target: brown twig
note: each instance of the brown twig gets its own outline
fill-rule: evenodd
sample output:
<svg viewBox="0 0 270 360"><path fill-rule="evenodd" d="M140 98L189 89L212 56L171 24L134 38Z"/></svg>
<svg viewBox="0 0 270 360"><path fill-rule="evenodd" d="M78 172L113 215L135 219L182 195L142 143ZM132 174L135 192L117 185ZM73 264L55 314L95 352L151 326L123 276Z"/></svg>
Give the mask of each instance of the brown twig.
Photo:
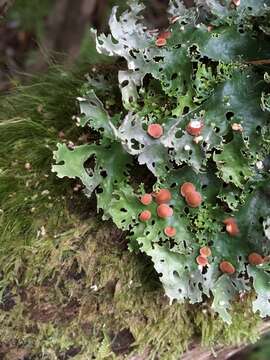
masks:
<svg viewBox="0 0 270 360"><path fill-rule="evenodd" d="M196 359L201 360L227 360L231 359L234 355L238 354L244 350L249 349L252 345L243 344L238 346L226 347L222 347L214 348L213 350L209 349L202 348L199 344L195 342L190 350L185 353L180 359L183 360L192 360ZM270 331L270 320L263 322L263 323L258 330L261 336Z"/></svg>
<svg viewBox="0 0 270 360"><path fill-rule="evenodd" d="M262 65L266 64L270 64L270 59L264 59L260 60L254 60L246 61L247 64Z"/></svg>

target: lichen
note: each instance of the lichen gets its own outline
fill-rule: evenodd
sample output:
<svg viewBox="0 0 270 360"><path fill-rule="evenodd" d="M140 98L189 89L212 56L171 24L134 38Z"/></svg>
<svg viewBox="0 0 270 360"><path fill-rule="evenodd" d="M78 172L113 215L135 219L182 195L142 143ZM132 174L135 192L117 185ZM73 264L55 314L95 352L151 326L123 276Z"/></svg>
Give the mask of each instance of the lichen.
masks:
<svg viewBox="0 0 270 360"><path fill-rule="evenodd" d="M196 307L186 303L170 305L164 295L150 261L141 255L137 257L127 251L124 235L109 222L101 223L100 217L93 209L94 199L90 203L81 193L73 192L74 184L57 180L49 172L52 149L63 132L67 140L75 141L81 135L71 119L76 111L74 99L79 96L82 83L80 74L86 71L81 68L79 72L73 73L53 70L48 76L34 80L30 86L22 87L0 101L0 140L1 144L0 155L0 216L1 232L0 236L1 292L0 327L1 351L8 359L14 351L22 351L32 357L51 360L70 355L77 359L92 358L124 359L124 354L114 354L111 349L111 340L121 329L128 329L135 339L133 347L128 349L129 353L146 354L148 359L154 359L156 354L162 359L176 359L184 351L195 336L200 336L205 347L219 343L234 344L241 341L254 341L257 337L255 325L260 321L251 311L250 300L245 300L236 306L232 325L227 326L214 315L208 303ZM31 164L31 169L25 166L26 162Z"/></svg>

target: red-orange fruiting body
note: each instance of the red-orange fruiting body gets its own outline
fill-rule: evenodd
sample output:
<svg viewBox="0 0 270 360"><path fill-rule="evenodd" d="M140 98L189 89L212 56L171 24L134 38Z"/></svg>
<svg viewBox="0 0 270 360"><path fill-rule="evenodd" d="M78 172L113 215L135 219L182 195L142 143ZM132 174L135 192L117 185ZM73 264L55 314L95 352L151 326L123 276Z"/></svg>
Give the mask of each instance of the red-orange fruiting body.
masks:
<svg viewBox="0 0 270 360"><path fill-rule="evenodd" d="M207 246L203 246L205 247L200 248L200 254L202 257L206 257L206 258L210 256L211 256L212 252L211 254L211 249Z"/></svg>
<svg viewBox="0 0 270 360"><path fill-rule="evenodd" d="M155 196L155 199L158 204L168 203L172 198L171 192L167 189L162 189L158 191Z"/></svg>
<svg viewBox="0 0 270 360"><path fill-rule="evenodd" d="M166 236L170 237L174 237L176 234L176 229L172 226L167 226L166 228L165 226L164 232Z"/></svg>
<svg viewBox="0 0 270 360"><path fill-rule="evenodd" d="M185 198L188 205L193 208L196 208L200 206L202 202L202 197L200 193L196 191L191 191L186 193Z"/></svg>
<svg viewBox="0 0 270 360"><path fill-rule="evenodd" d="M231 217L224 220L223 223L226 224L226 229L227 233L231 236L237 236L239 233L239 229L235 219Z"/></svg>
<svg viewBox="0 0 270 360"><path fill-rule="evenodd" d="M197 264L203 266L208 265L208 261L207 258L204 257L200 255L198 256L197 256L196 260Z"/></svg>
<svg viewBox="0 0 270 360"><path fill-rule="evenodd" d="M180 188L180 192L183 197L185 197L187 192L191 192L196 191L195 186L190 182L185 182L185 184L184 182Z"/></svg>
<svg viewBox="0 0 270 360"><path fill-rule="evenodd" d="M203 122L200 120L191 120L188 125L187 124L186 130L190 135L195 136L199 136L201 133L204 126Z"/></svg>
<svg viewBox="0 0 270 360"><path fill-rule="evenodd" d="M166 204L162 204L157 207L157 214L160 218L164 218L171 217L173 214L173 209Z"/></svg>
<svg viewBox="0 0 270 360"><path fill-rule="evenodd" d="M232 0L233 4L237 7L240 6L241 2L241 0Z"/></svg>
<svg viewBox="0 0 270 360"><path fill-rule="evenodd" d="M231 236L237 236L239 234L239 230L237 225L236 223L234 224L230 224L226 225L226 229L227 233Z"/></svg>
<svg viewBox="0 0 270 360"><path fill-rule="evenodd" d="M159 38L163 38L167 40L168 39L170 38L172 34L171 35L171 31L164 31L159 34Z"/></svg>
<svg viewBox="0 0 270 360"><path fill-rule="evenodd" d="M263 257L259 254L255 252L254 252L250 254L249 253L248 260L251 265L259 265L263 263L264 261Z"/></svg>
<svg viewBox="0 0 270 360"><path fill-rule="evenodd" d="M235 219L232 217L228 218L227 217L224 221L223 219L223 223L227 225L232 223L235 222Z"/></svg>
<svg viewBox="0 0 270 360"><path fill-rule="evenodd" d="M235 268L230 262L226 261L222 261L219 266L220 269L223 273L232 274L235 272Z"/></svg>
<svg viewBox="0 0 270 360"><path fill-rule="evenodd" d="M140 221L145 222L151 219L151 212L148 210L144 210L146 211L142 211L139 216Z"/></svg>
<svg viewBox="0 0 270 360"><path fill-rule="evenodd" d="M150 137L151 135L151 137L156 139L160 138L163 134L163 129L161 125L159 124L150 124L148 127L147 132Z"/></svg>
<svg viewBox="0 0 270 360"><path fill-rule="evenodd" d="M166 45L167 41L165 38L159 37L156 39L155 45L156 43L156 46L161 47Z"/></svg>
<svg viewBox="0 0 270 360"><path fill-rule="evenodd" d="M140 197L140 201L143 205L147 205L151 204L152 200L152 195L150 194L145 194Z"/></svg>

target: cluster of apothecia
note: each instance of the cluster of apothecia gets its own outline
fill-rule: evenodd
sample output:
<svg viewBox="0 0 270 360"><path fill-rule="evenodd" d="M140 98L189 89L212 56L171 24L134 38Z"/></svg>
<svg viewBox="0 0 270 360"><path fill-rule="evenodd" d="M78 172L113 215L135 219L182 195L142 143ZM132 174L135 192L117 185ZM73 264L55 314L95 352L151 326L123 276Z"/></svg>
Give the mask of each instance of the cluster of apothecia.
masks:
<svg viewBox="0 0 270 360"><path fill-rule="evenodd" d="M171 192L167 189L161 189L157 192L149 194L145 194L140 197L140 201L143 205L147 206L151 204L154 199L157 205L156 211L158 218L165 219L173 216L173 209L169 205L172 198ZM186 201L189 206L194 208L200 206L202 201L202 197L200 193L196 191L195 186L191 183L185 182L180 188L180 192L182 196L184 196ZM151 210L145 210L140 213L139 218L140 222L146 222L150 220L152 216ZM169 237L173 237L176 235L176 231L175 227L171 226L166 226L164 230L165 235Z"/></svg>
<svg viewBox="0 0 270 360"><path fill-rule="evenodd" d="M158 218L165 219L173 216L173 210L169 205L172 198L171 192L167 189L161 189L158 191L150 194L148 193L141 196L139 201L145 206L149 206L154 200L157 205L156 211ZM180 193L184 198L189 207L196 208L200 206L202 202L202 196L191 182L184 182L180 188ZM199 255L195 258L198 265L203 267L209 265L209 258L212 254L210 247L206 246L200 248ZM233 237L237 236L240 232L235 218L231 217L226 219L222 222L226 225L226 230L229 235ZM248 257L248 263L255 266L264 263L265 259L259 254L253 251ZM220 271L227 274L231 274L235 273L235 267L228 261L224 260L220 262L219 267ZM152 216L151 210L145 210L140 213L139 218L140 222L146 222L150 220ZM164 233L167 237L171 238L176 235L176 228L173 226L166 226L164 229Z"/></svg>
<svg viewBox="0 0 270 360"><path fill-rule="evenodd" d="M186 182L181 186L180 191L181 195L184 197L187 204L189 206L193 208L196 208L200 206L202 202L202 197L200 193L198 192L193 184L189 182Z"/></svg>
<svg viewBox="0 0 270 360"><path fill-rule="evenodd" d="M170 30L166 30L158 33L155 43L157 47L162 47L166 45L167 43L167 39L169 39L170 38L172 34ZM241 2L241 0L231 0L231 6L235 7L239 7ZM173 16L173 17L169 19L171 25L172 24L173 24L181 17L177 16ZM158 30L153 30L155 31L150 31L153 33L158 32ZM211 25L211 29L212 31L212 27Z"/></svg>
<svg viewBox="0 0 270 360"><path fill-rule="evenodd" d="M205 266L209 264L208 259L208 257L210 257L212 253L211 254L211 249L207 246L203 246L205 247L200 248L200 254L196 259L197 264L201 266Z"/></svg>
<svg viewBox="0 0 270 360"><path fill-rule="evenodd" d="M191 120L186 127L186 130L188 134L194 137L194 141L197 142L196 140L199 138L204 127L204 122L201 120ZM155 124L150 124L147 129L147 132L149 136L155 139L159 139L163 134L163 127L159 124L153 123Z"/></svg>
<svg viewBox="0 0 270 360"><path fill-rule="evenodd" d="M231 217L230 218L226 218L223 222L226 226L226 230L229 235L233 237L238 236L240 232L235 218ZM200 254L196 259L197 263L201 266L205 266L209 264L207 257L211 256L211 250L209 247L205 246L200 249ZM255 252L253 252L248 255L248 263L251 265L255 266L263 264L266 261L268 261L268 258L265 258L259 254ZM224 260L219 263L219 268L222 272L227 274L231 274L235 273L235 267L228 261Z"/></svg>
<svg viewBox="0 0 270 360"><path fill-rule="evenodd" d="M158 206L156 210L158 217L164 219L173 216L173 209L168 204L172 197L170 191L167 189L160 189L157 193L145 194L140 198L141 203L146 206L152 203L153 197ZM202 196L191 182L184 182L180 188L180 194L184 197L186 202L189 207L196 208L200 206L202 202ZM194 137L194 140L199 138L204 127L204 122L201 120L191 120L186 127L186 130L188 134ZM240 232L235 218L231 217L226 219L222 222L226 225L226 230L229 235L233 237L238 236ZM197 256L196 261L199 266L204 266L209 265L208 259L211 255L211 249L207 246L205 246L200 249L200 254ZM163 127L159 124L150 124L147 129L147 132L149 136L155 139L159 139L163 134ZM231 274L235 273L235 267L228 261L222 260L219 265L220 271L227 274ZM264 259L260 254L253 252L248 257L248 262L252 265L259 265L263 263ZM157 46L164 46L171 33L167 31L159 34L156 41ZM145 210L140 213L139 217L140 221L145 222L151 219L152 215L150 210ZM164 232L167 237L174 237L176 234L176 228L172 226L168 226L164 228Z"/></svg>
<svg viewBox="0 0 270 360"><path fill-rule="evenodd" d="M156 211L159 218L164 219L168 218L173 216L173 209L168 205L172 198L171 192L167 189L160 189L158 192L150 194L145 194L140 197L140 202L144 205L146 206L151 204L153 200L153 198L157 205ZM151 211L147 210L145 210L140 213L139 217L140 221L145 222L151 219L152 215ZM165 235L169 237L174 237L176 234L176 229L172 226L165 226L164 231Z"/></svg>

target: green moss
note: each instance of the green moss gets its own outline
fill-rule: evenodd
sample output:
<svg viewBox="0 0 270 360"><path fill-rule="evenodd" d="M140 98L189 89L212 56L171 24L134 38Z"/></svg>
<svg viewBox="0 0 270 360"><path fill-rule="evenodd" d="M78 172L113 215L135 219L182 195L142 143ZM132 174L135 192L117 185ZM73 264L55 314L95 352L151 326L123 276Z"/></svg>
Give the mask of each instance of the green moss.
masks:
<svg viewBox="0 0 270 360"><path fill-rule="evenodd" d="M50 246L44 254L38 246L32 253L32 259L28 266L34 268L41 277L37 276L35 281L27 279L18 296L18 289L14 290L16 304L10 312L2 312L1 318L2 326L0 334L3 341L9 343L14 340L35 354L43 353L45 357L50 359L70 349L79 347L81 356L91 356L109 352L107 336L113 337L122 329L128 328L135 338L134 353L142 353L148 348L148 359L154 359L157 355L164 359L177 359L186 348L194 335L202 336L204 346L214 346L218 343L233 344L243 341L254 341L256 327L247 301L237 306L233 324L228 328L205 307L206 312L187 304L177 304L169 305L160 288L146 289L141 276L145 270L144 265L131 254L125 252L111 241L114 229L109 225L88 224L87 230L81 222L73 233L63 234L60 246ZM54 269L54 273L46 274L47 269ZM45 240L44 248L49 240Z"/></svg>
<svg viewBox="0 0 270 360"><path fill-rule="evenodd" d="M259 337L257 329L261 321L259 316L254 314L252 311L251 297L249 297L234 303L232 314L232 324L229 326L224 326L224 322L216 317L209 309L205 308L204 310L196 312L194 319L197 328L197 332L200 334L202 345L206 347L215 347L220 341L224 345L239 345L243 343L256 342Z"/></svg>
<svg viewBox="0 0 270 360"><path fill-rule="evenodd" d="M77 95L80 81L78 76L55 70L41 79L36 79L33 85L20 87L12 94L0 99L0 140L1 144L0 155L0 206L1 210L0 219L1 232L0 239L0 258L7 276L16 276L11 270L18 267L17 263L21 256L21 252L35 244L38 237L37 233L44 227L45 231L53 234L59 223L65 224L66 212L63 205L69 187L56 181L50 170L52 158L52 151L57 140L59 131L65 131L68 138L69 130L76 131L71 123L71 117L76 111L74 99ZM31 169L26 169L26 163L31 165ZM0 282L5 283L6 275Z"/></svg>

